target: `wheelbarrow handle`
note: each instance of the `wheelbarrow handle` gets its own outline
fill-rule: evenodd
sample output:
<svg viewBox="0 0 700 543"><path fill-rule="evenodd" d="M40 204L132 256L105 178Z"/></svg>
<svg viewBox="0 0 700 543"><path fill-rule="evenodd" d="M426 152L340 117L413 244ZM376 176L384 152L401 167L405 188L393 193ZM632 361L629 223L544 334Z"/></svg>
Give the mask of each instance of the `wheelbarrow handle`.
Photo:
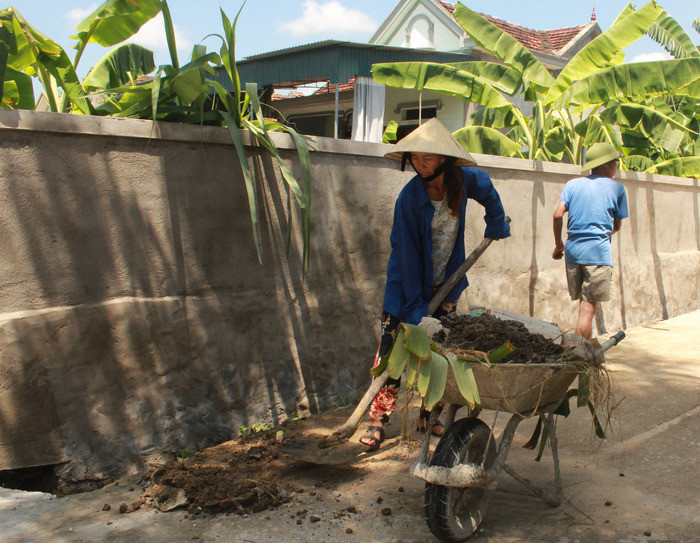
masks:
<svg viewBox="0 0 700 543"><path fill-rule="evenodd" d="M601 346L603 352L618 344L621 340L625 338L626 336L625 332L621 331L614 335L604 342Z"/></svg>
<svg viewBox="0 0 700 543"><path fill-rule="evenodd" d="M452 275L446 280L438 291L433 297L429 303L428 310L428 315L432 315L444 300L447 295L479 258L494 240L490 238L484 238L480 244L474 249L466 259ZM509 225L512 219L506 215L505 220Z"/></svg>

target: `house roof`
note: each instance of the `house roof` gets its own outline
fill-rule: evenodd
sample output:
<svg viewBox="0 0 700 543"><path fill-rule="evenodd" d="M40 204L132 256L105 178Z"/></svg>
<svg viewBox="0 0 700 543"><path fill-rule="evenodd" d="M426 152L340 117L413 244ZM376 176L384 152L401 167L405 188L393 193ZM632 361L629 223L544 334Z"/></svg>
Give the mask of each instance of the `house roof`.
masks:
<svg viewBox="0 0 700 543"><path fill-rule="evenodd" d="M390 62L401 62L408 61L446 63L473 60L470 55L430 50L393 47L372 44L327 40L248 57L236 63L241 82L256 82L260 85L271 85L292 86L310 82L326 80L335 83L345 83L355 76L371 77L371 64ZM220 71L219 77L221 83L229 88L231 84L225 71Z"/></svg>
<svg viewBox="0 0 700 543"><path fill-rule="evenodd" d="M480 15L513 37L530 50L545 53L555 54L570 45L572 41L584 31L596 24L595 21L582 25L549 30L535 30L511 23L486 14L480 13ZM453 14L455 9L455 5L440 1L440 4L448 13Z"/></svg>

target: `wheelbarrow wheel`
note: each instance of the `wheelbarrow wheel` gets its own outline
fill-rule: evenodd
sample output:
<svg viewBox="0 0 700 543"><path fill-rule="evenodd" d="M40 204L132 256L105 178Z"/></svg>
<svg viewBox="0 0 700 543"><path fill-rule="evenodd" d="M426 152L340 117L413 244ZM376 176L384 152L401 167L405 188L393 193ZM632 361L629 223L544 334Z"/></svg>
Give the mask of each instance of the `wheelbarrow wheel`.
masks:
<svg viewBox="0 0 700 543"><path fill-rule="evenodd" d="M459 488L426 483L424 497L424 514L431 532L439 539L446 542L461 542L470 537L476 530L484 517L492 491L488 489L475 487ZM438 444L429 465L451 468L461 464L483 465L486 469L491 466L497 454L497 449L494 439L490 438L491 430L484 422L475 418L464 418L455 422L446 430Z"/></svg>

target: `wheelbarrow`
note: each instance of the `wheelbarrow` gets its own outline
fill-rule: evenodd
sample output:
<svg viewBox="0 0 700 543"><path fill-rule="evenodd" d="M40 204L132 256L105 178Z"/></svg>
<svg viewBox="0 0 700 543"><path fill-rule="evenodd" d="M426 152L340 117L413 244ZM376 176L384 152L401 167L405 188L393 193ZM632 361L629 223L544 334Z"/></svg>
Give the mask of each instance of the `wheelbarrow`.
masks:
<svg viewBox="0 0 700 543"><path fill-rule="evenodd" d="M445 391L442 400L445 404L445 430L430 458L429 454L430 432L426 435L417 461L411 466L411 474L425 481L424 514L431 533L444 542L462 542L475 532L484 518L497 476L504 471L549 505L555 508L561 504L563 493L558 456L556 427L553 423L554 412L564 399L571 384L578 374L577 365L569 363L541 364L532 363L524 364L507 363L503 364L473 364L472 368L481 401L479 405L468 409L466 417L456 419L457 411L468 404L457 387L451 368L448 373ZM548 433L554 464L554 488L549 490L538 486L516 472L506 461L518 425L523 419L540 416ZM602 353L623 339L625 332L619 332L594 350L574 349L580 363L603 363ZM511 413L510 417L498 444L491 428L477 417L482 410ZM432 414L428 428L434 423L436 415Z"/></svg>

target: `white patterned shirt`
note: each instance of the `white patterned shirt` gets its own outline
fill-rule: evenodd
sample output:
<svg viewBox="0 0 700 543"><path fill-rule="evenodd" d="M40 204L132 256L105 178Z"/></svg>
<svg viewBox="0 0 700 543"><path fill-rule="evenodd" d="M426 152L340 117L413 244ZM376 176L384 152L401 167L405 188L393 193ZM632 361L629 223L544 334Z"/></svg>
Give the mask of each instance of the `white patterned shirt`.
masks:
<svg viewBox="0 0 700 543"><path fill-rule="evenodd" d="M435 209L435 212L431 223L432 239L433 287L442 284L445 280L445 272L447 264L452 253L457 235L459 223L459 217L452 215L446 197L441 201L431 201Z"/></svg>

